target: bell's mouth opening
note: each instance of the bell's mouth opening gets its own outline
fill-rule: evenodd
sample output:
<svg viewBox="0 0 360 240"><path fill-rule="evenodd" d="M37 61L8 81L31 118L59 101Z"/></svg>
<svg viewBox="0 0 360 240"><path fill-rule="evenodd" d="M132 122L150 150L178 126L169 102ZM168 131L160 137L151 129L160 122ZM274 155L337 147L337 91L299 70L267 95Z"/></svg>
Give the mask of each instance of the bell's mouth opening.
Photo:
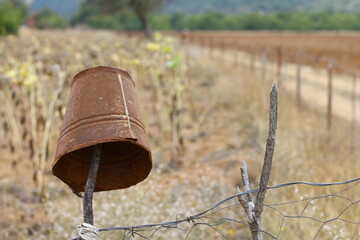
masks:
<svg viewBox="0 0 360 240"><path fill-rule="evenodd" d="M96 192L127 188L144 180L148 175L152 167L150 151L147 149L131 141L122 141L118 142L110 142L102 143L102 150L98 172L94 190ZM60 158L53 167L53 173L71 188L75 192L83 192L87 178L94 147L92 146L88 146L70 152L60 157Z"/></svg>

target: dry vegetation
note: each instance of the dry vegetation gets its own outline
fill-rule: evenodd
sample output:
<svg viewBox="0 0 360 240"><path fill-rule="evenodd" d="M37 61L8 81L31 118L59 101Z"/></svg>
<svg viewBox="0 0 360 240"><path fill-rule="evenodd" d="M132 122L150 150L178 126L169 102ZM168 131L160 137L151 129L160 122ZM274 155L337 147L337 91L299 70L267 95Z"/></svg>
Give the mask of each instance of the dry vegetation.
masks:
<svg viewBox="0 0 360 240"><path fill-rule="evenodd" d="M236 192L236 184L240 182L239 168L242 159L247 161L252 187L256 186L261 167L267 130L268 106L268 94L274 75L265 82L261 80L260 73L250 72L248 66L238 65L204 54L190 54L177 40L157 35L153 43L108 32L80 31L41 32L24 30L19 36L1 39L0 48L2 61L0 66L1 86L1 114L0 209L0 239L69 239L76 236L76 226L82 222L81 201L68 188L52 175L50 169L71 80L76 73L86 68L99 65L118 67L128 70L136 82L137 93L153 154L154 168L148 179L129 189L95 194L94 205L95 226L101 227L126 226L172 220L193 214ZM296 106L294 97L283 89L280 93L278 135L270 184L299 180L318 182L333 182L357 177L360 165L358 151L350 154L350 124L346 119L335 118L331 132L326 129L323 113L315 111L309 104L300 111ZM270 209L265 208L264 229L276 235L279 231L282 239L312 239L320 225L304 219L288 220L280 228L281 216ZM328 194L345 187L318 188L297 186L269 191L265 202L275 203ZM347 203L344 199L325 198L312 202L305 213L318 219L328 219L339 214ZM328 224L319 235L319 239L350 239L357 226L340 222ZM249 236L247 227L239 224L227 223L217 227L228 239L244 239ZM206 226L200 226L193 230L188 239L222 239L221 235ZM175 230L159 231L153 239L185 239L187 233ZM221 216L244 220L242 208L238 205L219 212ZM54 117L48 109L61 79L65 80L64 88L59 99L54 106ZM288 214L300 215L302 204L286 205L281 211ZM356 201L360 199L359 185L355 185L343 195ZM356 204L342 217L358 222L359 208ZM122 239L122 232L101 233L102 239ZM177 112L176 129L176 142L173 141L174 121L171 114ZM41 169L40 159L45 159L45 165ZM51 118L51 131L46 127ZM360 238L358 230L354 239ZM176 94L177 102L171 101ZM192 47L191 53L198 51Z"/></svg>

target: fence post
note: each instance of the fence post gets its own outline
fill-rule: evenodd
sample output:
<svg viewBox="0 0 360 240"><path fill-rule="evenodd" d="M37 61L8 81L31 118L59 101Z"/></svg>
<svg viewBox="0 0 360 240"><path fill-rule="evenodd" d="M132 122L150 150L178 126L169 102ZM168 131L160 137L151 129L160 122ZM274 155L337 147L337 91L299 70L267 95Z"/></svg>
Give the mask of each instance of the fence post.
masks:
<svg viewBox="0 0 360 240"><path fill-rule="evenodd" d="M222 39L220 42L220 49L223 51L225 51L225 39Z"/></svg>
<svg viewBox="0 0 360 240"><path fill-rule="evenodd" d="M327 66L328 76L328 94L327 111L327 128L330 129L331 129L332 123L332 87L333 69L333 59L329 57Z"/></svg>
<svg viewBox="0 0 360 240"><path fill-rule="evenodd" d="M300 109L302 108L301 91L301 59L301 52L298 50L296 53L297 64L296 79L296 94L297 104Z"/></svg>
<svg viewBox="0 0 360 240"><path fill-rule="evenodd" d="M189 32L188 34L187 32L185 42L187 45L190 45L192 41L192 36Z"/></svg>
<svg viewBox="0 0 360 240"><path fill-rule="evenodd" d="M262 61L262 80L265 81L266 79L267 62L267 51L265 50L262 54L262 59L261 57Z"/></svg>
<svg viewBox="0 0 360 240"><path fill-rule="evenodd" d="M251 50L251 71L253 72L255 71L255 67L256 53L256 48L252 43Z"/></svg>
<svg viewBox="0 0 360 240"><path fill-rule="evenodd" d="M215 52L215 45L214 40L211 36L211 38L209 38L209 53L210 57L214 57L215 55L214 50Z"/></svg>
<svg viewBox="0 0 360 240"><path fill-rule="evenodd" d="M234 66L236 67L238 65L239 51L239 45L237 41L235 40L234 40L235 42L233 46L234 46L234 57L233 55L234 59L233 59L234 61Z"/></svg>
<svg viewBox="0 0 360 240"><path fill-rule="evenodd" d="M211 40L209 37L206 42L207 54L208 57L211 57L211 47L212 43L211 45Z"/></svg>
<svg viewBox="0 0 360 240"><path fill-rule="evenodd" d="M206 40L204 36L200 36L200 41L201 51L204 56L206 53L206 48L205 50L206 44Z"/></svg>
<svg viewBox="0 0 360 240"><path fill-rule="evenodd" d="M262 240L263 236L261 226L263 208L265 196L270 176L271 171L273 154L274 154L276 134L277 125L278 105L278 93L277 82L274 82L271 89L270 94L269 126L268 135L266 143L266 147L262 171L260 179L259 188L256 197L256 202L254 203L250 192L244 196L239 194L238 200L246 212L249 219L249 226L252 236L252 240ZM241 168L244 190L246 191L250 190L245 161ZM242 189L238 188L238 192Z"/></svg>
<svg viewBox="0 0 360 240"><path fill-rule="evenodd" d="M279 87L281 88L281 84L282 84L281 82L282 78L281 74L282 70L282 49L283 48L279 47L277 49L277 78Z"/></svg>
<svg viewBox="0 0 360 240"><path fill-rule="evenodd" d="M356 148L355 144L356 144L356 106L356 96L357 78L357 74L355 73L353 77L352 86L352 113L351 132L351 153L353 154Z"/></svg>
<svg viewBox="0 0 360 240"><path fill-rule="evenodd" d="M255 58L254 53L255 55L255 48L253 44L250 44L248 48L249 52L249 68L251 72L254 72L255 66L254 67Z"/></svg>

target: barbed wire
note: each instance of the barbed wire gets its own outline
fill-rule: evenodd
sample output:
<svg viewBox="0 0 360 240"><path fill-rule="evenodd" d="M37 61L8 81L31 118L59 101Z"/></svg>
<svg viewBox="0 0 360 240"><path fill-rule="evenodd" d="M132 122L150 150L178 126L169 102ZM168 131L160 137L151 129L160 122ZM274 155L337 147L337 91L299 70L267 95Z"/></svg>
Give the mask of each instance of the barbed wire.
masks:
<svg viewBox="0 0 360 240"><path fill-rule="evenodd" d="M321 225L312 239L316 239L326 224L339 220L339 221L356 226L352 239L353 239L360 226L360 219L356 221L343 218L342 217L347 210L356 204L360 203L360 199L354 200L348 197L341 196L340 194L360 184L360 177L349 180L331 183L319 183L300 181L289 182L267 187L268 190L277 189L297 185L305 185L315 187L326 187L340 185L353 184L341 190L333 193L296 200L264 204L265 208L275 211L281 218L280 222L275 233L269 230L261 229L263 233L272 239L279 239L283 232L283 227L286 219L305 219L313 221ZM237 200L238 196L257 192L259 188L255 188L248 191L244 191L240 193L232 195L216 203L209 208L199 213L186 217L178 214L175 221L171 221L133 226L102 228L98 232L117 231L123 231L123 235L122 239L126 239L129 237L139 237L142 239L152 239L158 231L165 229L175 229L186 233L185 239L188 239L194 228L198 226L206 226L217 233L223 239L228 239L225 233L218 229L217 227L226 223L233 223L245 227L249 226L245 218L245 214L241 214L244 219L238 219L230 217L217 217L216 214L229 209L241 206L240 203L226 204L233 199ZM341 199L349 203L339 212L338 216L325 220L318 219L315 217L305 215L305 212L313 202L319 199L326 199L331 197ZM305 202L305 206L303 207L298 215L285 214L279 207L300 203ZM242 208L234 213L243 213ZM80 238L74 238L71 240L76 240ZM187 224L182 226L185 222Z"/></svg>

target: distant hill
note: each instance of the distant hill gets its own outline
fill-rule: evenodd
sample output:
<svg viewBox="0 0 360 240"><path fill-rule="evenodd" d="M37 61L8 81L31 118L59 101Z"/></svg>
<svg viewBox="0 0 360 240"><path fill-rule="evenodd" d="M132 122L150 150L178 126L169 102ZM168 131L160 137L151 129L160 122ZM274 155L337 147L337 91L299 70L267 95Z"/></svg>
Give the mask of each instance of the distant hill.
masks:
<svg viewBox="0 0 360 240"><path fill-rule="evenodd" d="M255 12L268 13L286 11L314 11L329 10L345 12L360 12L360 0L177 0L166 3L162 12L166 13L177 12L183 12L191 14L201 13L215 11L231 14L251 12ZM77 10L81 1L82 0L32 0L29 7L31 12L45 8L51 8L59 14L67 18L71 17Z"/></svg>

